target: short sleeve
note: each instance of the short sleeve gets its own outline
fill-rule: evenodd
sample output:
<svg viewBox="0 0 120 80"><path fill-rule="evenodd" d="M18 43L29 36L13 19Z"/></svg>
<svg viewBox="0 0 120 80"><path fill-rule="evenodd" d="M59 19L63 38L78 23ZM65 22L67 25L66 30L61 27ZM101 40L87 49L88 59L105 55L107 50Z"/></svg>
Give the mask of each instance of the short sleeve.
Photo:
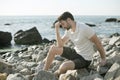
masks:
<svg viewBox="0 0 120 80"><path fill-rule="evenodd" d="M84 32L85 36L89 39L95 34L94 30L90 27L86 25L85 24Z"/></svg>

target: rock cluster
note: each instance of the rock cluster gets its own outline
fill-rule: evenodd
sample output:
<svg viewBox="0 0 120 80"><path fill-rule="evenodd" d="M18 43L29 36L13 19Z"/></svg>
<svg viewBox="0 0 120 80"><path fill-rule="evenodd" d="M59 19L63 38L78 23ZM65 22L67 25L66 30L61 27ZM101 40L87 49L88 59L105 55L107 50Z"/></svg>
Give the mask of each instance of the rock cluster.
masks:
<svg viewBox="0 0 120 80"><path fill-rule="evenodd" d="M46 43L39 45L32 45L28 47L21 48L20 50L7 52L3 54L0 54L0 80L58 80L53 73L58 69L62 62L66 61L67 60L59 56L56 56L49 70L47 71L43 71L42 69L44 65L43 61L45 58L51 45L53 44L51 41L50 43ZM108 37L100 38L106 52L107 62L108 63L104 66L97 66L98 62L99 64L100 56L98 52L98 50L93 56L93 60L91 64L88 68L85 68L77 70L68 70L65 74L61 74L59 78L59 80L120 80L120 35L116 35L114 34L110 36L112 37ZM74 47L74 46L70 41L69 43L64 46ZM34 78L32 75L35 73Z"/></svg>

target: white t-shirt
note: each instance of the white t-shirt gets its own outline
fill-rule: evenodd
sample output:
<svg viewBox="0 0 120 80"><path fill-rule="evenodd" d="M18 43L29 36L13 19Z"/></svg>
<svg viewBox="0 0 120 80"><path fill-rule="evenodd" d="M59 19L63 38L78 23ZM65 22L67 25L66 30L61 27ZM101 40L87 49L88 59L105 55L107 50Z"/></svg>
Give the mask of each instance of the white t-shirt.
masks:
<svg viewBox="0 0 120 80"><path fill-rule="evenodd" d="M75 32L72 32L70 28L70 30L66 30L64 36L68 37L74 44L75 46L75 48L74 48L78 54L85 58L87 60L92 60L93 55L95 52L93 46L94 44L89 40L95 33L91 28L83 23L80 23L76 22L76 28Z"/></svg>

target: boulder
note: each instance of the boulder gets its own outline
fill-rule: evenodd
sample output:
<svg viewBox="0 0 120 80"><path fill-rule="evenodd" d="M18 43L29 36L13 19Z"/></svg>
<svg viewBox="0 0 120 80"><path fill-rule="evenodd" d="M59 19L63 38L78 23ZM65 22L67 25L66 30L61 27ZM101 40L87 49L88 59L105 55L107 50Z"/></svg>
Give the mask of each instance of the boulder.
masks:
<svg viewBox="0 0 120 80"><path fill-rule="evenodd" d="M117 62L113 64L106 74L104 78L104 80L113 80L115 76L117 71L119 70L120 66Z"/></svg>
<svg viewBox="0 0 120 80"><path fill-rule="evenodd" d="M9 74L6 80L28 80L26 79L25 78L22 74L18 73L14 73L16 74Z"/></svg>
<svg viewBox="0 0 120 80"><path fill-rule="evenodd" d="M87 76L86 76L79 80L103 80L103 77L100 75L96 73L96 74L91 75ZM108 80L110 79L106 79L104 80Z"/></svg>
<svg viewBox="0 0 120 80"><path fill-rule="evenodd" d="M5 60L0 59L0 73L4 73L3 72L8 74L12 73L12 65L10 63L3 61Z"/></svg>
<svg viewBox="0 0 120 80"><path fill-rule="evenodd" d="M0 80L6 80L7 76L7 73L0 73Z"/></svg>
<svg viewBox="0 0 120 80"><path fill-rule="evenodd" d="M111 39L114 35L116 37L120 36L120 34L119 33L115 33L111 35L110 36Z"/></svg>
<svg viewBox="0 0 120 80"><path fill-rule="evenodd" d="M50 72L44 71L42 70L40 71L34 76L32 80L57 80L57 79L54 74L53 74Z"/></svg>
<svg viewBox="0 0 120 80"><path fill-rule="evenodd" d="M14 39L14 40L16 44L29 45L34 44L38 44L42 43L42 38L38 31L36 27L34 27L28 30L24 31L21 30L16 33L15 32Z"/></svg>
<svg viewBox="0 0 120 80"><path fill-rule="evenodd" d="M115 18L108 18L104 21L107 22L117 22L117 19Z"/></svg>
<svg viewBox="0 0 120 80"><path fill-rule="evenodd" d="M5 46L3 45L7 46L5 45L10 45L11 43L12 37L11 33L7 32L0 31L0 45Z"/></svg>

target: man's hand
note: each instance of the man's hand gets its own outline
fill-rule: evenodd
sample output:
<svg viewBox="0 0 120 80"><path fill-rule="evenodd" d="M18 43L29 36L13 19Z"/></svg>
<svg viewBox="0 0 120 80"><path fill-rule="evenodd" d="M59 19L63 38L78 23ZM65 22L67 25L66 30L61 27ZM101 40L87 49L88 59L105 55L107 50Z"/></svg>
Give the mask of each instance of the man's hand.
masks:
<svg viewBox="0 0 120 80"><path fill-rule="evenodd" d="M106 59L101 59L100 63L99 64L100 66L104 66L106 63Z"/></svg>
<svg viewBox="0 0 120 80"><path fill-rule="evenodd" d="M55 28L58 30L60 26L60 23L58 22L55 23Z"/></svg>

